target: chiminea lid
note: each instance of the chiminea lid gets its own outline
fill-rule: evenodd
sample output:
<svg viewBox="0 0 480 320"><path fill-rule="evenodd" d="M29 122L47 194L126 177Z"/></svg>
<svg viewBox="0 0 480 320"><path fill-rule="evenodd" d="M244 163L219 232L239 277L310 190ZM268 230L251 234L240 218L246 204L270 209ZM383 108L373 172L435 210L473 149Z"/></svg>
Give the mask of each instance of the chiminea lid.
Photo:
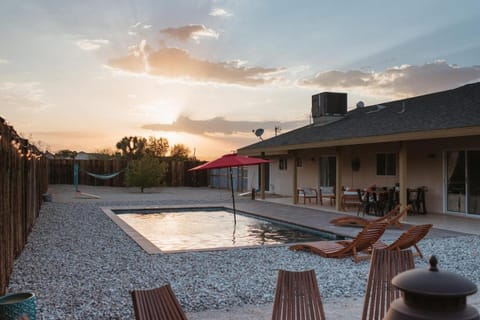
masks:
<svg viewBox="0 0 480 320"><path fill-rule="evenodd" d="M437 260L435 256L431 256L429 261L431 266L427 269L414 269L403 272L399 274L392 279L392 284L404 292L422 295L450 297L459 297L471 295L477 292L477 286L471 281L464 277L454 273L446 271L442 271L437 268Z"/></svg>

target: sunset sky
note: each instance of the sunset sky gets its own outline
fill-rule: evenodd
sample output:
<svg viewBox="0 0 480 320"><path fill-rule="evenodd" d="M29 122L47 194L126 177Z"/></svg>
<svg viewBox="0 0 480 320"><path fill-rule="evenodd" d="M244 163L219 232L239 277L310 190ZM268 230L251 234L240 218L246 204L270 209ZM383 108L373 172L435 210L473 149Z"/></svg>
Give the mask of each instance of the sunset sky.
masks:
<svg viewBox="0 0 480 320"><path fill-rule="evenodd" d="M200 159L208 160L259 140L251 130L265 128L264 139L273 136L276 125L283 132L308 124L311 107L311 95L324 91L348 92L348 106L352 109L360 99L367 105L448 89L480 80L480 1L405 0L401 1L328 1L238 0L234 1L98 0L94 1L38 0L1 0L0 6L0 114L20 133L42 149L54 152L63 149L92 152L107 148L112 150L122 137L131 135L165 137L171 144L184 143Z"/></svg>

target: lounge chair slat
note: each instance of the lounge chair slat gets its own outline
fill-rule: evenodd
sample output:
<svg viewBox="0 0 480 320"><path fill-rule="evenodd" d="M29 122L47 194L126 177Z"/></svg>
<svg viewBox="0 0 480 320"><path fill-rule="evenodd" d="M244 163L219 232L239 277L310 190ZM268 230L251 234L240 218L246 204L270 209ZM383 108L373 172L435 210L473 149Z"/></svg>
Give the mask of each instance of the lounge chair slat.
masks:
<svg viewBox="0 0 480 320"><path fill-rule="evenodd" d="M374 243L376 243L386 230L387 222L370 223L364 227L353 240L347 241L321 241L296 244L289 247L292 250L303 250L312 252L328 258L341 258L349 256L353 256L354 262L359 262L360 258L357 253L365 251L372 247Z"/></svg>
<svg viewBox="0 0 480 320"><path fill-rule="evenodd" d="M389 245L385 244L384 242L378 241L372 246L377 249L398 250L402 250L407 249L413 246L416 250L416 254L422 258L424 257L417 245L419 241L423 239L429 232L433 225L431 224L425 224L423 225L416 225L411 227L399 236L399 238Z"/></svg>
<svg viewBox="0 0 480 320"><path fill-rule="evenodd" d="M413 253L409 250L398 251L394 250L377 249L373 251L367 283L362 315L362 320L378 320L383 319L389 308L391 302L400 296L400 291L391 285L391 281L394 276L404 271L414 268Z"/></svg>
<svg viewBox="0 0 480 320"><path fill-rule="evenodd" d="M277 280L277 284L272 314L272 320L305 320L309 319L314 320L324 320L325 318L323 307L314 270L297 272L291 271L279 270Z"/></svg>
<svg viewBox="0 0 480 320"><path fill-rule="evenodd" d="M391 210L383 216L375 219L368 219L360 217L353 216L349 216L341 217L330 220L330 223L337 226L360 227L365 227L368 223L384 222L382 221L388 222L388 227L392 227L403 228L401 221L411 208L411 205L406 206L403 210L400 211L401 204L398 204Z"/></svg>
<svg viewBox="0 0 480 320"><path fill-rule="evenodd" d="M173 291L169 285L166 285L158 288L146 290L135 290L131 291L135 314L135 318L138 320L185 320L187 319L185 314Z"/></svg>

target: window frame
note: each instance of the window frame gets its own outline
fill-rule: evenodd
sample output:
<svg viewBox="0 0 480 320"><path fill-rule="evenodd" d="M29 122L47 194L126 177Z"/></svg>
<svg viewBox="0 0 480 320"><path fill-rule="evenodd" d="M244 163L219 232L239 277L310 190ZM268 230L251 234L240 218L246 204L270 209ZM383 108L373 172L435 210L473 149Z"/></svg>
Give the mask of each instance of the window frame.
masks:
<svg viewBox="0 0 480 320"><path fill-rule="evenodd" d="M376 155L376 176L387 177L393 177L397 176L398 158L398 153L394 152L377 152ZM379 167L379 163L383 162L381 167ZM383 156L383 160L378 158Z"/></svg>

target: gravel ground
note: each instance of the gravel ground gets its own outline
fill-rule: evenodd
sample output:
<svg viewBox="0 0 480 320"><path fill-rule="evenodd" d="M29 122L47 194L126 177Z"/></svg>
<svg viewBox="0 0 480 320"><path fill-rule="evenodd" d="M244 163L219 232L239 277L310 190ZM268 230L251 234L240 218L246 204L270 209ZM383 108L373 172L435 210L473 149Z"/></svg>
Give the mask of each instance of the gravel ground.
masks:
<svg viewBox="0 0 480 320"><path fill-rule="evenodd" d="M327 314L344 313L347 307L356 312L361 306L369 265L367 261L356 264L349 259L326 259L307 253L290 251L285 247L280 247L151 255L147 254L103 213L99 206L120 204L115 202L51 202L43 204L39 218L20 257L16 260L7 292L32 291L37 295L37 319L133 319L133 308L128 290L157 287L170 282L182 306L191 319L242 319L246 315L251 319L267 319L270 315L278 269L297 270L315 269ZM463 236L458 238L435 239L425 239L420 246L425 256L435 254L439 261L439 267L465 276L478 285L480 281L479 260L480 236ZM416 258L416 267L426 267L426 262ZM470 302L479 308L477 294ZM160 204L154 201L142 201L146 205ZM228 317L228 314L240 314L236 317Z"/></svg>

